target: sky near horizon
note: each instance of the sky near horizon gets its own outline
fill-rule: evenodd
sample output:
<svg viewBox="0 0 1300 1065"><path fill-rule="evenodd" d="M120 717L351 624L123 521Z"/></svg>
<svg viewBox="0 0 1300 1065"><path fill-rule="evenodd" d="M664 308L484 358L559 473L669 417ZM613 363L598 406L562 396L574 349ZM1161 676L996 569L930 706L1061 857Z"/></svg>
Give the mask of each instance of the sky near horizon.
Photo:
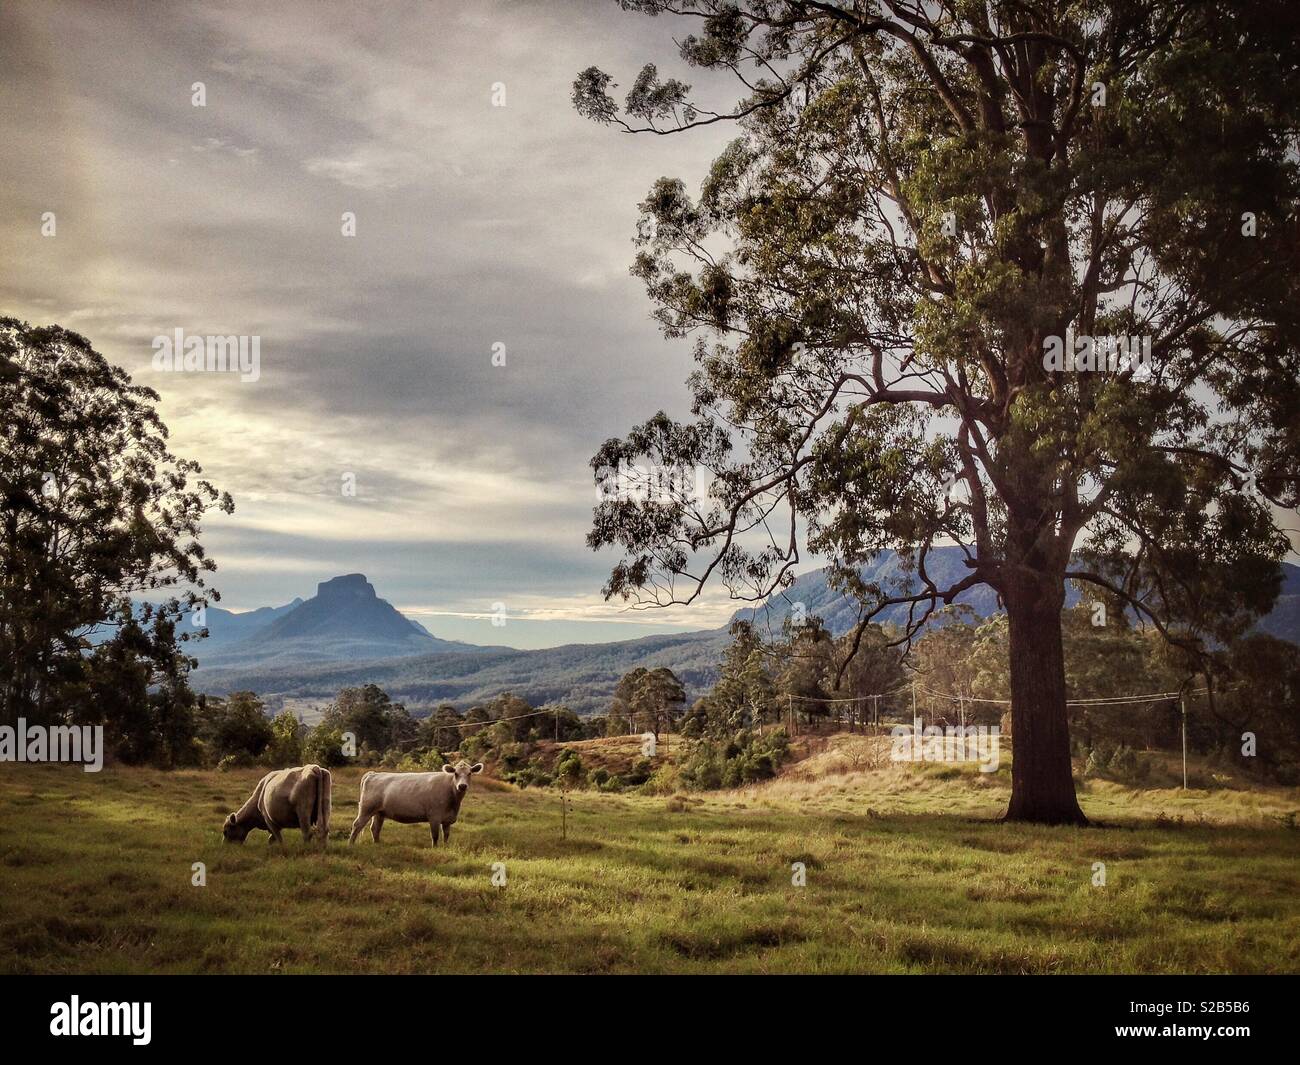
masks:
<svg viewBox="0 0 1300 1065"><path fill-rule="evenodd" d="M659 410L686 415L690 345L661 337L640 283L629 276L638 203L660 175L697 183L733 131L718 126L675 137L631 137L580 119L569 102L574 74L595 63L626 89L644 61L698 83L677 61L672 23L621 11L613 1L425 3L421 4L9 3L0 8L0 105L6 145L0 169L0 313L74 330L160 395L174 450L235 498L236 514L209 516L203 538L225 608L244 610L313 595L320 580L363 571L383 597L441 637L530 648L721 626L737 606L717 592L689 609L632 613L598 594L614 558L584 545L596 494L587 462L600 444ZM161 372L153 366L154 336L258 335L261 376ZM355 215L355 236L343 236L345 211ZM505 604L505 627L490 624L497 604ZM54 236L42 235L47 211L54 214Z"/></svg>

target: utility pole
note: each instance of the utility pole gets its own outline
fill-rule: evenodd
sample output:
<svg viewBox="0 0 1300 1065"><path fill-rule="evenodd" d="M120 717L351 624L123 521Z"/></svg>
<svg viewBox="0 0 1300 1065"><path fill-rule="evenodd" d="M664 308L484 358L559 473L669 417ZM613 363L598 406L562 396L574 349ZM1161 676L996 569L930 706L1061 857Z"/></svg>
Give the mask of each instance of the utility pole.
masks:
<svg viewBox="0 0 1300 1065"><path fill-rule="evenodd" d="M921 756L920 760L924 762L924 746L922 740L917 711L916 696L916 683L914 679L911 684L911 696L913 716L913 751L919 750Z"/></svg>
<svg viewBox="0 0 1300 1065"><path fill-rule="evenodd" d="M1181 712L1182 745L1183 767L1183 790L1186 791L1188 786L1187 781L1187 722L1186 699L1185 693L1180 691L1179 696Z"/></svg>

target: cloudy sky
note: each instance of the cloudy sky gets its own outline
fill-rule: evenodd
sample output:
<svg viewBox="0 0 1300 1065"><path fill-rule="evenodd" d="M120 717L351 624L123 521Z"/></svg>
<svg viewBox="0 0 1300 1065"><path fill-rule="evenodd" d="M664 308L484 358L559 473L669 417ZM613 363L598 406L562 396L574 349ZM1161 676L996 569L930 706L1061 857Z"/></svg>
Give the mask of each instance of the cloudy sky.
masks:
<svg viewBox="0 0 1300 1065"><path fill-rule="evenodd" d="M209 518L205 538L225 607L241 610L311 595L321 579L363 571L384 597L443 637L529 647L722 625L734 606L719 598L677 613L628 613L598 596L613 557L593 554L583 544L596 494L587 462L600 443L661 408L685 415L689 349L658 334L640 284L628 276L638 202L659 175L680 176L693 187L728 135L724 127L671 138L630 137L579 119L568 100L575 72L597 63L626 88L645 60L699 83L678 67L671 23L622 12L611 0L392 4L29 3L0 7L0 105L6 142L0 166L0 310L32 322L69 326L160 394L175 448L236 498L236 515ZM155 371L151 341L180 327L187 333L261 336L261 377ZM486 616L504 602L510 622L494 629ZM356 236L342 235L344 212L355 214ZM44 214L54 212L55 236L41 235ZM506 366L491 364L495 344L504 345ZM206 106L194 106L194 83L202 82ZM343 494L346 475L355 476L356 496Z"/></svg>

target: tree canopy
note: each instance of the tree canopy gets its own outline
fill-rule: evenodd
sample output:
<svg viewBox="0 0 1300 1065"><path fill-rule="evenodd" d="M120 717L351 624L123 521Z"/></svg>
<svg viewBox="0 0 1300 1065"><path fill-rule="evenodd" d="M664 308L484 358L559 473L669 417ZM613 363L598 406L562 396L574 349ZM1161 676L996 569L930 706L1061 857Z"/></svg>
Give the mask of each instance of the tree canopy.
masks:
<svg viewBox="0 0 1300 1065"><path fill-rule="evenodd" d="M160 396L108 362L85 338L58 327L36 328L10 318L0 319L0 552L0 720L43 723L70 717L101 723L111 705L122 709L107 723L143 757L159 744L179 749L184 743L168 734L193 701L183 683L191 663L179 649L202 628L179 625L188 612L219 596L206 588L206 576L216 568L199 543L202 517L213 508L232 512L232 500L201 477L200 467L169 452L167 430L156 409ZM91 654L92 636L101 641Z"/></svg>

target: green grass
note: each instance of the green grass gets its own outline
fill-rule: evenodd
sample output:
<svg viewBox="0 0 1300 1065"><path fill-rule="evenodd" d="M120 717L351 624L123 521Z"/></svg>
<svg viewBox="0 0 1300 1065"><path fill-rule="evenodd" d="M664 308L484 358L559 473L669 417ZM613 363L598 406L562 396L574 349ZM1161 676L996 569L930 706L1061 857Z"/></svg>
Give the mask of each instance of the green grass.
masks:
<svg viewBox="0 0 1300 1065"><path fill-rule="evenodd" d="M567 839L561 839L559 795L549 791L517 791L475 780L449 847L431 848L426 827L386 824L382 842L346 846L361 770L335 771L333 839L325 856L305 849L296 831L280 852L255 833L243 848L222 843L219 823L248 794L261 771L168 773L115 767L94 775L64 766L0 765L0 971L13 973L240 972L1297 972L1300 965L1300 833L1285 824L1300 806L1296 791L1136 791L1104 783L1087 784L1081 802L1106 827L1046 829L996 823L1007 796L1005 771L990 777L943 767L848 768L826 762L834 748L765 787L698 797L572 794ZM207 887L191 886L193 862L206 863ZM791 886L791 863L806 864L807 886ZM1094 862L1106 862L1107 886L1092 887ZM492 886L495 862L505 862L508 884Z"/></svg>

